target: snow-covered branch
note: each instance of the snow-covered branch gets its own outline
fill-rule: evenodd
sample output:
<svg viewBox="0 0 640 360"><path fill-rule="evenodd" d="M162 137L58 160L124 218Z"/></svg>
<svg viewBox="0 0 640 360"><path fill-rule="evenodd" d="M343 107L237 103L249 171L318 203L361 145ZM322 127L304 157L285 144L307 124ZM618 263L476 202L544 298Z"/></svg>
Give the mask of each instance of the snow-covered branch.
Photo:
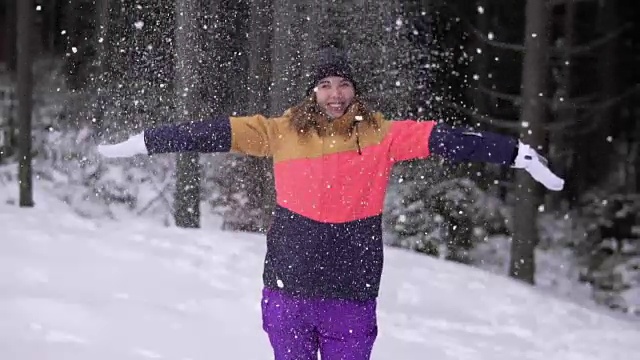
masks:
<svg viewBox="0 0 640 360"><path fill-rule="evenodd" d="M631 23L626 23L617 29L610 32L590 42L580 45L575 46L571 46L567 48L556 48L555 51L557 53L563 53L568 52L568 54L573 55L584 53L592 51L598 47L602 46L611 41L615 38L619 36L625 31L633 27Z"/></svg>
<svg viewBox="0 0 640 360"><path fill-rule="evenodd" d="M465 115L471 117L475 120L504 129L514 130L518 130L520 128L520 124L514 119L502 119L490 116L484 114L480 114L470 109L460 105L448 100L444 100L443 103L444 105Z"/></svg>
<svg viewBox="0 0 640 360"><path fill-rule="evenodd" d="M484 42L494 47L504 49L522 52L524 51L524 45L504 42L499 41L491 39L481 31L474 26L470 23L465 21L465 22L473 34L474 34Z"/></svg>
<svg viewBox="0 0 640 360"><path fill-rule="evenodd" d="M575 4L583 2L584 3L590 2L594 2L597 0L549 0L548 5L551 7L563 5L567 4L568 2L577 3Z"/></svg>
<svg viewBox="0 0 640 360"><path fill-rule="evenodd" d="M477 90L493 98L508 101L514 104L519 106L522 101L522 97L519 95L503 93L483 86L478 86Z"/></svg>
<svg viewBox="0 0 640 360"><path fill-rule="evenodd" d="M617 29L610 32L590 42L580 45L561 48L550 49L554 54L575 55L591 51L599 47L604 45L619 36L627 30L634 26L630 23L625 23ZM503 42L490 37L477 28L470 22L462 17L460 17L462 22L469 30L473 34L490 46L497 48L510 50L518 52L522 52L526 49L523 44L518 44ZM451 6L454 12L458 12L456 8Z"/></svg>
<svg viewBox="0 0 640 360"><path fill-rule="evenodd" d="M561 100L557 99L548 99L544 98L540 100L554 110L571 109L585 109L594 107L593 102L599 95L596 94L586 96L573 98L565 98ZM487 88L483 86L479 86L475 90L479 91L493 98L511 102L514 106L520 106L523 100L520 95L504 93L499 91Z"/></svg>

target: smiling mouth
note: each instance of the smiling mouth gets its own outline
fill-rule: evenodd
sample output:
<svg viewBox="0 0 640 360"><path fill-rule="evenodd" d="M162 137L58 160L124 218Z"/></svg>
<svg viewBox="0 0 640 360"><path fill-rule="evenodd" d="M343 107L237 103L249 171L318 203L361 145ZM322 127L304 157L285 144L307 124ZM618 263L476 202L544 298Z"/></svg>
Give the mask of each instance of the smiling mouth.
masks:
<svg viewBox="0 0 640 360"><path fill-rule="evenodd" d="M339 103L329 103L328 105L327 103L327 108L331 110L338 111L340 111L344 109L344 108L343 104Z"/></svg>

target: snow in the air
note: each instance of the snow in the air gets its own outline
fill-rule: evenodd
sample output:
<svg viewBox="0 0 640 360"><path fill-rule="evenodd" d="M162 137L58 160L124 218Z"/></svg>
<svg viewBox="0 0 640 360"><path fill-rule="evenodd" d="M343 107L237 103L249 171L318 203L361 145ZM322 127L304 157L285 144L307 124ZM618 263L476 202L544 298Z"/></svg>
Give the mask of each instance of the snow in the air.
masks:
<svg viewBox="0 0 640 360"><path fill-rule="evenodd" d="M270 347L262 330L260 310L261 274L265 243L264 236L220 231L217 218L205 218L202 229L193 230L163 227L148 219L136 218L121 221L89 220L78 216L52 194L51 190L37 181L35 193L36 208L24 209L8 202L18 187L0 186L0 222L3 226L0 244L0 360L93 360L158 359L191 360L220 359L264 360L272 358ZM531 359L550 360L596 360L635 359L640 353L640 324L616 317L602 308L587 308L495 274L399 249L387 248L379 309L380 334L372 359L461 360Z"/></svg>

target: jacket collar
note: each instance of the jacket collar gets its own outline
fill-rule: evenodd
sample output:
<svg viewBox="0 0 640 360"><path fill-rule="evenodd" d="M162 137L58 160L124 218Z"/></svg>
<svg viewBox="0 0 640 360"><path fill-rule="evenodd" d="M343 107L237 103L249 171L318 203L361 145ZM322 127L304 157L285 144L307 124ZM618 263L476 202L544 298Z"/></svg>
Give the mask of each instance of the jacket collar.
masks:
<svg viewBox="0 0 640 360"><path fill-rule="evenodd" d="M355 123L359 120L357 120L352 107L349 107L346 113L341 116L337 118L331 119L325 115L319 116L319 119L317 120L318 126L318 131L320 136L328 136L343 135L350 136L353 130Z"/></svg>
<svg viewBox="0 0 640 360"><path fill-rule="evenodd" d="M354 107L350 105L345 114L340 117L333 119L330 118L324 114L318 114L315 120L316 124L316 129L319 136L334 136L338 135L351 136L357 123L360 121L355 114ZM288 108L283 114L285 118L291 116L292 108Z"/></svg>

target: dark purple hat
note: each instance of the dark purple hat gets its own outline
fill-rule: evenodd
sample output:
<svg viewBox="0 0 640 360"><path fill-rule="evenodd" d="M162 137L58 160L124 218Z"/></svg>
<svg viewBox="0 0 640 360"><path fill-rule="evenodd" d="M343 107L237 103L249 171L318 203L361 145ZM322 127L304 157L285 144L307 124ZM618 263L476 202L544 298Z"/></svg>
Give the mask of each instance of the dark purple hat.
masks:
<svg viewBox="0 0 640 360"><path fill-rule="evenodd" d="M334 44L321 48L317 53L314 66L313 64L310 74L311 78L311 83L307 90L307 95L310 94L321 79L331 76L337 76L345 78L352 82L357 93L357 89L356 82L353 75L353 70L346 52L340 47Z"/></svg>

